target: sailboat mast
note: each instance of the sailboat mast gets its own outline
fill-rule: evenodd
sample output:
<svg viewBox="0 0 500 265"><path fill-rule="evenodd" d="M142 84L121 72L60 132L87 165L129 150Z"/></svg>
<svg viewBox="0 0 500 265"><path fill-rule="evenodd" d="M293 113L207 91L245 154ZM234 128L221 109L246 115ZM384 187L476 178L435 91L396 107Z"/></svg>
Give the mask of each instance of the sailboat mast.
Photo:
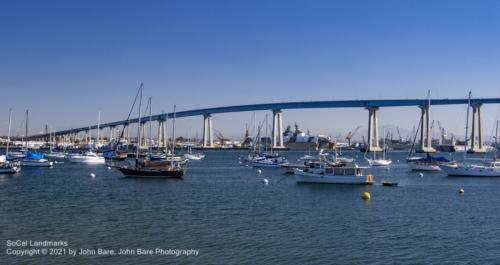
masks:
<svg viewBox="0 0 500 265"><path fill-rule="evenodd" d="M498 132L499 120L496 120L496 124L495 137L495 148L496 150L495 155L495 159L497 158L498 154Z"/></svg>
<svg viewBox="0 0 500 265"><path fill-rule="evenodd" d="M140 147L141 131L141 113L142 95L143 83L141 82L139 90L139 95L140 93L138 112L139 113L138 118L138 131L137 138L136 155L136 161L138 160L139 156Z"/></svg>
<svg viewBox="0 0 500 265"><path fill-rule="evenodd" d="M464 161L466 158L468 143L468 138L469 116L469 112L471 104L471 91L469 91L468 103L467 108L466 120L465 137L464 155ZM473 138L472 140L474 140Z"/></svg>
<svg viewBox="0 0 500 265"><path fill-rule="evenodd" d="M172 126L172 153L174 156L175 152L175 126L176 110L176 105L174 105L173 117Z"/></svg>
<svg viewBox="0 0 500 265"><path fill-rule="evenodd" d="M9 149L10 138L11 130L11 123L12 109L9 109L9 122L8 133L6 149L6 157L8 157Z"/></svg>
<svg viewBox="0 0 500 265"><path fill-rule="evenodd" d="M100 116L101 112L99 110L98 114L97 129L97 136L96 143L97 149L99 148L100 140Z"/></svg>
<svg viewBox="0 0 500 265"><path fill-rule="evenodd" d="M28 123L29 111L27 108L26 113L26 117L25 132L25 148L28 149Z"/></svg>
<svg viewBox="0 0 500 265"><path fill-rule="evenodd" d="M151 154L152 144L152 112L151 101L151 97L149 97L149 128L149 151Z"/></svg>

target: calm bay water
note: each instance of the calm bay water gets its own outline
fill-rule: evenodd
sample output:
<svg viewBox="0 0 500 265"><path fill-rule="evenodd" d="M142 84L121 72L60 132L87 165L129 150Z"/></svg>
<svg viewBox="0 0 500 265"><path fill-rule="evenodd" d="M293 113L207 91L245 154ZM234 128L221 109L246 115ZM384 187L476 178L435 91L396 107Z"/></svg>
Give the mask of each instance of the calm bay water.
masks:
<svg viewBox="0 0 500 265"><path fill-rule="evenodd" d="M184 180L149 180L127 179L114 169L109 170L104 166L90 166L67 163L57 164L51 169L23 169L19 174L10 176L0 175L0 237L2 248L0 263L11 264L278 264L500 264L500 178L448 178L442 173L425 173L423 177L409 169L403 161L405 153L390 153L395 163L389 170L384 168L370 169L377 181L385 179L399 182L399 187L296 184L292 176L283 174L284 170L266 169L259 175L256 169L238 164L238 156L247 153L240 151L207 152L206 160L190 163L188 172ZM65 240L71 248L128 248L199 249L199 256L51 256L15 257L6 255L6 240ZM363 201L360 194L366 190L372 193L372 201ZM295 161L303 152L287 152L291 162ZM462 186L466 191L462 196L456 192ZM269 179L269 186L262 183L263 177ZM358 156L362 161L362 153L351 153Z"/></svg>

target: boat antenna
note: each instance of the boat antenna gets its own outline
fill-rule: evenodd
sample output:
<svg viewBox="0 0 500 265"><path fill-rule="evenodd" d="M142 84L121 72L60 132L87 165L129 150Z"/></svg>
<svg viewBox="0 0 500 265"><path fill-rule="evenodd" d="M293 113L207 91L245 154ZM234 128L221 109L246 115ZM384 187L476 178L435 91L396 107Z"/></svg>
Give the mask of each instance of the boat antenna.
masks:
<svg viewBox="0 0 500 265"><path fill-rule="evenodd" d="M464 155L464 161L466 158L468 143L468 136L469 112L471 104L471 91L469 91L468 101L467 108L466 121L465 134L465 138ZM474 140L473 138L472 140Z"/></svg>
<svg viewBox="0 0 500 265"><path fill-rule="evenodd" d="M28 121L29 113L29 109L27 109L26 112L26 117L25 132L25 147L27 151L28 149Z"/></svg>
<svg viewBox="0 0 500 265"><path fill-rule="evenodd" d="M173 116L172 127L172 155L176 154L175 153L175 126L176 110L176 105L174 104Z"/></svg>
<svg viewBox="0 0 500 265"><path fill-rule="evenodd" d="M10 107L9 112L9 121L8 134L6 148L6 157L8 157L9 149L10 138L11 130L11 120L12 114L12 110Z"/></svg>

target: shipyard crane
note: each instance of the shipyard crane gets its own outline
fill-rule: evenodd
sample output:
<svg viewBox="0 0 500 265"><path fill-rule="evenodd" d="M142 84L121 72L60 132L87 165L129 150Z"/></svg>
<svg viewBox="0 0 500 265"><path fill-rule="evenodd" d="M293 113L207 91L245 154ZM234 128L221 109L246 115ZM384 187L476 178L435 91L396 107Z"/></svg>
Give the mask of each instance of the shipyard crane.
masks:
<svg viewBox="0 0 500 265"><path fill-rule="evenodd" d="M354 130L349 132L346 137L345 139L348 141L348 145L351 146L351 140L356 133L361 127L362 126L357 126Z"/></svg>

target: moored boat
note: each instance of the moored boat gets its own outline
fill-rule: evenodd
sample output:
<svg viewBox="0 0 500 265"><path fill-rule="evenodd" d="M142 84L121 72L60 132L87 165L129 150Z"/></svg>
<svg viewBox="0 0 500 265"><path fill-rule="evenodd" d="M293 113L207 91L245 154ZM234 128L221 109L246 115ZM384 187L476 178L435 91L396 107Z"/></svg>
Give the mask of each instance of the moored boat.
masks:
<svg viewBox="0 0 500 265"><path fill-rule="evenodd" d="M374 183L374 179L372 175L364 175L363 173L364 167L332 167L328 166L324 163L318 162L320 163L311 163L310 167L303 169L295 169L294 173L296 182L299 183L303 182L310 183L344 184L351 184L370 185Z"/></svg>
<svg viewBox="0 0 500 265"><path fill-rule="evenodd" d="M68 160L71 162L76 163L95 164L105 164L105 158L101 156L97 155L97 154L91 151L88 151L83 154L78 153L76 154L72 154L68 155Z"/></svg>

